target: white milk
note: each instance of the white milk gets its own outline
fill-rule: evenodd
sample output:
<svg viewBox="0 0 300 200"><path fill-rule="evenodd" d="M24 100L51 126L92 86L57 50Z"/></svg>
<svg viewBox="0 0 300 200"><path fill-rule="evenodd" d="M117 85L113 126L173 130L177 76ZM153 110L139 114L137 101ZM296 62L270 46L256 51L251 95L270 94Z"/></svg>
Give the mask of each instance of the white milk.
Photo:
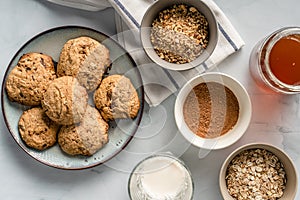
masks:
<svg viewBox="0 0 300 200"><path fill-rule="evenodd" d="M143 161L137 166L132 175L130 179L129 187L130 193L132 200L142 200L146 199L153 200L163 200L168 199L177 200L175 199L187 200L191 199L193 191L193 187L192 180L188 171L182 164L175 159L169 156L153 156Z"/></svg>

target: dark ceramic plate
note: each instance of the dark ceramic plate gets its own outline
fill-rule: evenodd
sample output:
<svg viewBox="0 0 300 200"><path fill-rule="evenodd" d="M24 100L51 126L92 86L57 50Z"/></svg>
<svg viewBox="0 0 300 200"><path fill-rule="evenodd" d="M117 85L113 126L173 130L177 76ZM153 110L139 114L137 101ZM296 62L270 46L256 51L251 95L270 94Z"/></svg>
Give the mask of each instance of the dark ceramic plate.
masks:
<svg viewBox="0 0 300 200"><path fill-rule="evenodd" d="M113 39L100 32L88 28L73 26L68 26L66 27L60 27L48 30L35 36L24 45L21 48L14 56L9 65L6 71L2 86L2 106L5 122L9 131L15 140L22 149L31 156L42 163L56 168L67 169L80 169L92 167L104 163L119 153L130 141L134 135L141 121L144 101L144 92L141 77L135 63L128 53ZM37 151L27 146L20 137L18 130L18 121L24 110L28 109L29 107L20 105L20 104L9 101L5 89L6 78L12 69L17 63L19 58L25 53L30 52L41 52L50 55L56 61L58 61L61 49L66 41L80 36L89 36L99 41L107 47L110 51L110 57L112 61L112 67L108 74L123 74L131 80L137 91L139 96L141 106L138 115L135 119L120 120L111 122L109 130L109 142L101 149L92 156L88 157L82 156L69 156L62 152L58 144L44 151ZM92 93L90 96L90 102L92 105Z"/></svg>

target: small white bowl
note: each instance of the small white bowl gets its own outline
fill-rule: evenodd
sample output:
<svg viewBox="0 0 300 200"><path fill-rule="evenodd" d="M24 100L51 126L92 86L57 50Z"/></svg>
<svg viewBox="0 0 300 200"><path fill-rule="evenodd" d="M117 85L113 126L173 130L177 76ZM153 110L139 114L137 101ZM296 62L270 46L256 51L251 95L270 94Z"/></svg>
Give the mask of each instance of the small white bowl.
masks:
<svg viewBox="0 0 300 200"><path fill-rule="evenodd" d="M224 200L234 200L234 199L229 193L227 189L226 181L225 179L228 166L233 158L243 151L251 149L264 149L272 153L279 158L280 161L283 165L284 169L286 173L286 180L287 178L286 187L284 191L283 192L283 196L278 200L292 200L295 198L298 186L297 173L295 166L292 161L291 159L284 151L273 145L264 143L251 143L240 147L235 150L227 157L222 166L220 170L219 179L219 185L222 196Z"/></svg>
<svg viewBox="0 0 300 200"><path fill-rule="evenodd" d="M241 138L247 129L249 125L251 119L252 111L252 107L251 103L250 98L246 90L238 81L231 77L225 74L216 72L209 73L205 73L195 77L189 81L183 86L178 95L176 99L174 111L176 124L179 130L184 137L186 139L192 144L197 147L210 150L217 149L221 149L227 147L231 145ZM238 120L234 127L226 133L221 136L214 138L203 138L197 135L189 129L184 119L183 112L183 106L187 96L193 88L203 82L214 82L222 84L230 89L234 94L236 96L239 103L239 113Z"/></svg>
<svg viewBox="0 0 300 200"><path fill-rule="evenodd" d="M166 0L157 0L148 8L143 17L141 24L140 34L141 40L144 50L150 59L155 63L159 65L164 68L177 71L186 70L197 66L203 63L211 56L215 49L217 45L219 36L218 28L218 24L215 16L212 10L204 1L194 0L174 0L170 1ZM168 62L160 58L155 51L152 44L150 39L150 35L152 24L154 20L158 15L158 13L176 4L183 4L194 7L201 13L205 16L208 22L209 26L209 40L207 48L194 60L191 62L183 64L177 64Z"/></svg>

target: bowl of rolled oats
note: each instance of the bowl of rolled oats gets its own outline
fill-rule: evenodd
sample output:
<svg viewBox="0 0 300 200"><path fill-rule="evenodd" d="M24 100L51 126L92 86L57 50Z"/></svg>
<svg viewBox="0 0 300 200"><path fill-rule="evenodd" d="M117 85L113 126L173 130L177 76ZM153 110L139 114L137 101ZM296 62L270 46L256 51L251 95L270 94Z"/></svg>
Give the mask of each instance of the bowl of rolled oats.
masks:
<svg viewBox="0 0 300 200"><path fill-rule="evenodd" d="M243 199L256 200L294 200L297 190L297 172L291 158L282 150L277 147L270 144L260 143L252 143L243 146L237 149L228 156L221 168L219 178L219 184L222 196L226 200L239 200Z"/></svg>
<svg viewBox="0 0 300 200"><path fill-rule="evenodd" d="M212 54L218 42L218 25L213 11L203 1L197 0L174 0L170 1L158 0L153 3L144 14L141 25L141 42L146 53L151 60L162 67L173 70L184 70L192 68L205 62Z"/></svg>

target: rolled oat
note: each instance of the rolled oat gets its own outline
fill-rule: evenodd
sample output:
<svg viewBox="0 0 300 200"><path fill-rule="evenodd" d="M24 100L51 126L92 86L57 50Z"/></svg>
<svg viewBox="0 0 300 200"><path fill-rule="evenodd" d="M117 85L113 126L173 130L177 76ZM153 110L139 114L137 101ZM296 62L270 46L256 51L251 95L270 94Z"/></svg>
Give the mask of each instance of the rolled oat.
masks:
<svg viewBox="0 0 300 200"><path fill-rule="evenodd" d="M283 165L280 161L277 156L270 152L264 149L249 149L251 150L246 150L237 155L230 163L227 169L226 176L226 182L229 194L235 199L242 200L275 200L280 198L283 194L284 190L286 186L286 174Z"/></svg>

